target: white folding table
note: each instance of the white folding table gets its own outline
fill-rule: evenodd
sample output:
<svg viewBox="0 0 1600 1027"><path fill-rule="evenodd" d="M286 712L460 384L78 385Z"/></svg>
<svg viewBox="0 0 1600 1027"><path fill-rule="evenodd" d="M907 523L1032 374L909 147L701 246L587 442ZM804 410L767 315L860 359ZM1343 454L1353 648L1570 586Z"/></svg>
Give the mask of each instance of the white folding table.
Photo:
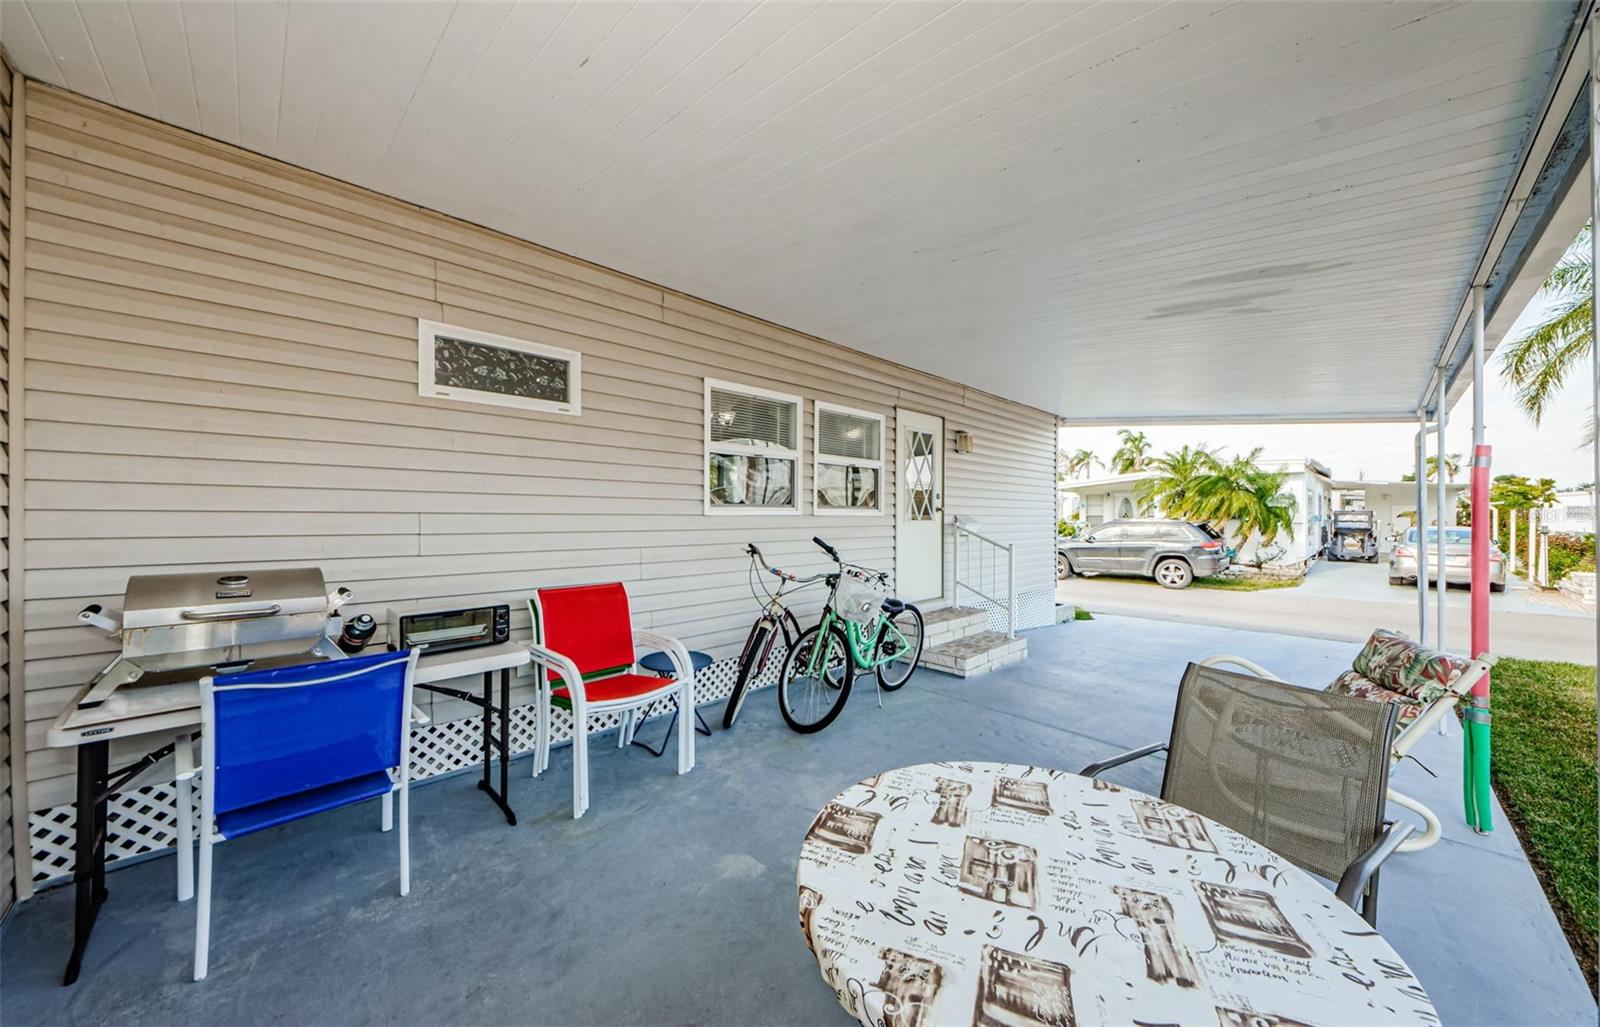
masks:
<svg viewBox="0 0 1600 1027"><path fill-rule="evenodd" d="M90 685L79 690L45 733L47 746L77 748L76 813L73 875L75 891L74 943L62 984L75 983L97 915L106 898L105 879L108 799L136 778L172 755L178 745L191 745L201 720L199 678L167 674L120 687L98 706L78 708ZM509 694L512 671L531 662L526 643L510 642L420 657L413 685L471 703L483 710L483 776L479 783L513 826L517 819L506 799L509 777ZM185 779L177 781L177 814L178 899L193 898L193 858L190 783ZM110 741L128 736L172 739L113 774L109 769ZM484 676L481 695L445 686L442 682L477 674ZM494 732L493 677L500 673L499 730ZM502 758L498 790L491 785L491 764L496 750ZM427 717L413 709L413 722L427 723Z"/></svg>

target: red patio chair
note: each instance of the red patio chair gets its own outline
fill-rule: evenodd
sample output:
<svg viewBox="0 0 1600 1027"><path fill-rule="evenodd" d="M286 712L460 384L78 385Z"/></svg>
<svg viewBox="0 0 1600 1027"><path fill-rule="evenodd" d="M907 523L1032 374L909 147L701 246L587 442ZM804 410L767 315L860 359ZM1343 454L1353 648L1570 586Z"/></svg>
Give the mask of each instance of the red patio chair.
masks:
<svg viewBox="0 0 1600 1027"><path fill-rule="evenodd" d="M673 695L685 717L694 709L694 675L688 651L680 641L632 625L625 586L614 583L538 589L529 601L535 640L530 646L540 690L538 726L533 772L536 776L548 767L551 705L570 710L573 718L573 815L580 818L588 807L588 731L597 716L612 713L622 716L618 743L626 743L636 714L659 699ZM668 653L677 674L668 678L636 672L636 646ZM678 718L678 773L688 773L694 766L694 730L682 730L683 717Z"/></svg>

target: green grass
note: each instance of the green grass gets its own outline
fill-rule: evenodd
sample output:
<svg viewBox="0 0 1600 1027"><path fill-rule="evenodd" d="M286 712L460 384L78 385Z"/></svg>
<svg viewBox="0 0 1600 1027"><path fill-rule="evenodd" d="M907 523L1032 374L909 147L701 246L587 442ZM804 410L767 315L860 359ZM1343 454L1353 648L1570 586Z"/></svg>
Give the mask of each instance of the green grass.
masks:
<svg viewBox="0 0 1600 1027"><path fill-rule="evenodd" d="M1596 684L1595 668L1575 664L1504 658L1492 673L1492 778L1502 803L1514 822L1566 928L1580 962L1592 980L1595 965L1595 939L1600 927L1600 876L1597 872Z"/></svg>
<svg viewBox="0 0 1600 1027"><path fill-rule="evenodd" d="M1191 586L1195 588L1247 592L1291 588L1297 587L1303 583L1304 578L1247 578L1211 577L1195 579Z"/></svg>
<svg viewBox="0 0 1600 1027"><path fill-rule="evenodd" d="M1304 577L1283 579L1273 578L1204 577L1192 579L1191 588L1247 592L1291 588L1297 587L1303 583ZM1096 576L1112 580L1140 583L1157 588L1164 587L1151 578L1140 576L1128 576L1102 573Z"/></svg>
<svg viewBox="0 0 1600 1027"><path fill-rule="evenodd" d="M1074 616L1074 620L1079 621L1092 621L1095 617L1087 610L1080 607L1075 610Z"/></svg>

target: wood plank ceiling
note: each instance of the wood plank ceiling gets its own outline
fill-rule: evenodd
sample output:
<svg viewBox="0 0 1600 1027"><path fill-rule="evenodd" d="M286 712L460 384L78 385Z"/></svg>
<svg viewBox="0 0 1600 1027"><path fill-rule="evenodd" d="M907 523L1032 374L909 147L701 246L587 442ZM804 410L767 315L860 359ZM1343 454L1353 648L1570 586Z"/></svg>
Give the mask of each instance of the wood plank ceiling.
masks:
<svg viewBox="0 0 1600 1027"><path fill-rule="evenodd" d="M576 3L28 3L6 2L0 38L25 73L68 89L1076 419L1409 417L1424 383L1423 365L1448 330L1545 90L1574 9L1567 3Z"/></svg>

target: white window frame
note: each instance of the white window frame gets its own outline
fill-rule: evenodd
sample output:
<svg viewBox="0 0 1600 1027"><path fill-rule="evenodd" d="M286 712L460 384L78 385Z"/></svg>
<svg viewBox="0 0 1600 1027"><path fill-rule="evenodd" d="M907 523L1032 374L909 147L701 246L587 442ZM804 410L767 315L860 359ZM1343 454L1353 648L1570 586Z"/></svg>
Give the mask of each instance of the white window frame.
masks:
<svg viewBox="0 0 1600 1027"><path fill-rule="evenodd" d="M801 511L803 462L801 448L787 449L775 446L721 442L714 444L711 438L711 393L714 388L790 403L794 409L794 433L798 444L802 433L805 403L802 397L741 383L709 378L704 379L702 422L704 446L702 464L704 510L707 515L794 515ZM794 485L791 505L782 506L716 505L712 503L710 481L707 473L712 453L727 455L760 456L792 460L794 468Z"/></svg>
<svg viewBox="0 0 1600 1027"><path fill-rule="evenodd" d="M487 404L575 416L581 415L582 353L563 348L514 338L435 321L419 319L418 338L418 392L422 397ZM490 346L566 361L568 365L569 401L564 403L540 398L518 396L465 388L438 385L435 380L435 338L438 334Z"/></svg>
<svg viewBox="0 0 1600 1027"><path fill-rule="evenodd" d="M881 516L885 513L884 496L887 486L887 477L885 468L886 432L886 418L884 414L826 402L819 400L814 403L812 500L814 514L821 516ZM831 456L821 452L821 417L824 410L876 421L879 426L877 460L871 460ZM826 507L818 501L820 467L825 464L833 466L856 467L871 467L877 470L876 506L871 508L861 507Z"/></svg>

